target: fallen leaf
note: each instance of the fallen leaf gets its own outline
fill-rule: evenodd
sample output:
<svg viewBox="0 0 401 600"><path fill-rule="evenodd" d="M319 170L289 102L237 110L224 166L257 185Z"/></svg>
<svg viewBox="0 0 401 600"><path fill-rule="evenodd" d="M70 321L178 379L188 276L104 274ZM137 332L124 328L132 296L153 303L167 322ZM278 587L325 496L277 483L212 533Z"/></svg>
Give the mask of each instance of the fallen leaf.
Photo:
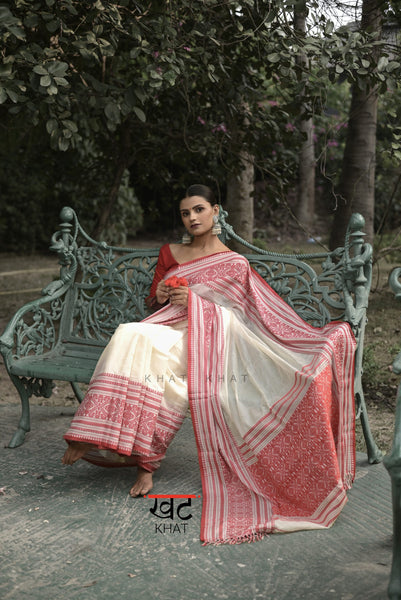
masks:
<svg viewBox="0 0 401 600"><path fill-rule="evenodd" d="M83 588L87 588L95 585L98 582L95 580L93 581L88 583L81 586Z"/></svg>

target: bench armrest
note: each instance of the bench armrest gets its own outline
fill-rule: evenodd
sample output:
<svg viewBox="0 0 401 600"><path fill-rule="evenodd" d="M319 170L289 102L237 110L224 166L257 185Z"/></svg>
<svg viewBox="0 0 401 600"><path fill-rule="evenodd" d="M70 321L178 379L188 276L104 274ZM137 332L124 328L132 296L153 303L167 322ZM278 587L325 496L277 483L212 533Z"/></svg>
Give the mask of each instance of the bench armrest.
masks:
<svg viewBox="0 0 401 600"><path fill-rule="evenodd" d="M18 310L9 322L0 338L0 352L4 357L7 364L10 353L19 358L31 354L41 354L46 349L51 349L55 344L63 307L63 299L70 286L69 282L58 285L51 285L61 282L58 280L43 290L43 296L24 305Z"/></svg>

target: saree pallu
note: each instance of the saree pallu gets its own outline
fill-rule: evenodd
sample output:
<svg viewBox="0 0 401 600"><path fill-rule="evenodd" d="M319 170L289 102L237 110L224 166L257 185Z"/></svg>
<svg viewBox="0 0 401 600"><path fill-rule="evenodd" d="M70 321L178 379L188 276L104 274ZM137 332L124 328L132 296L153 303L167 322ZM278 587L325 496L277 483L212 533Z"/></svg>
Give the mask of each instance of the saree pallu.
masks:
<svg viewBox="0 0 401 600"><path fill-rule="evenodd" d="M168 305L138 325L148 328L151 351L163 361L135 365L134 371L123 375L125 385L135 388L128 394L123 391L116 402L103 400L112 414L113 443L106 439L110 432L98 434L110 417L106 409L94 425L92 413L83 402L77 414L86 419L84 425L78 423L70 439L83 439L80 429L98 428L96 443L100 448L112 450L150 470L157 467L169 443L185 416L187 394L196 438L203 492L201 540L207 543L236 543L258 539L268 533L330 527L346 502L346 491L351 485L355 474L353 374L355 339L346 323L332 323L322 328L314 328L305 323L251 268L245 258L233 252L222 252L211 256L191 261L170 270L169 275L185 276L190 286L188 308ZM99 376L109 378L107 349L92 379L95 385ZM165 327L164 347L152 334L150 326ZM128 399L135 408L125 420L123 407ZM150 368L155 369L152 387L143 377ZM167 380L175 385L174 391L165 388ZM159 378L167 369L170 377ZM157 374L164 389L156 384ZM172 369L168 358L172 349ZM188 342L184 338L187 324Z"/></svg>

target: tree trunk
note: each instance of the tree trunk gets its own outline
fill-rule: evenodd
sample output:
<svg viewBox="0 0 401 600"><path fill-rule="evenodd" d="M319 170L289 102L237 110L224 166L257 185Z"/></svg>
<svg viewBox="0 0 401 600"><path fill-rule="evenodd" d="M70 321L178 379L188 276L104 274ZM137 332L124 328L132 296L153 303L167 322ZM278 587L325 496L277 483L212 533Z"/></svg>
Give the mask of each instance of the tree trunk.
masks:
<svg viewBox="0 0 401 600"><path fill-rule="evenodd" d="M353 212L360 212L365 218L366 241L372 242L374 235L374 222L376 138L378 92L377 87L369 86L361 90L356 83L352 89L352 98L349 117L346 144L344 153L338 200L331 233L330 244L331 249L343 244L344 237L349 219ZM364 30L377 31L381 37L382 18L382 0L363 0L361 28Z"/></svg>
<svg viewBox="0 0 401 600"><path fill-rule="evenodd" d="M308 227L312 224L315 208L315 170L316 166L313 133L313 118L302 117L305 112L305 106L302 106L301 111L300 129L305 135L305 140L302 145L299 155L299 163L297 189L297 202L294 213L303 226ZM294 31L303 38L305 36L306 28L307 7L305 1L295 4L294 11ZM297 62L302 66L307 66L307 58L301 50L297 56Z"/></svg>
<svg viewBox="0 0 401 600"><path fill-rule="evenodd" d="M120 155L116 165L116 170L112 186L110 190L106 204L103 206L91 235L94 239L98 240L108 224L109 220L118 198L119 191L124 173L129 163L130 137L130 130L127 124L123 127L120 142Z"/></svg>
<svg viewBox="0 0 401 600"><path fill-rule="evenodd" d="M299 156L299 164L297 194L297 205L295 211L296 216L302 225L308 228L312 223L315 210L315 169L316 165L313 135L313 119L302 120L300 127L307 137L301 148Z"/></svg>
<svg viewBox="0 0 401 600"><path fill-rule="evenodd" d="M254 211L253 202L254 180L254 166L251 157L245 153L241 153L241 170L238 172L229 172L227 180L227 194L225 207L228 213L228 223L233 226L235 232L246 240L252 243L253 237ZM230 247L234 250L244 252L244 247L234 242L230 242Z"/></svg>

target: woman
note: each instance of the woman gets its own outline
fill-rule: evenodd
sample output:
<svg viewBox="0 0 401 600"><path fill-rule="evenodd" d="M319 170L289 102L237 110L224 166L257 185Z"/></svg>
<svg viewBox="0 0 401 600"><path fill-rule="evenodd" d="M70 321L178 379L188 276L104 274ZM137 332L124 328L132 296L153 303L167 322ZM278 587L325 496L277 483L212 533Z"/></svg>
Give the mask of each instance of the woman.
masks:
<svg viewBox="0 0 401 600"><path fill-rule="evenodd" d="M353 366L355 341L347 323L330 324L323 328L310 327L253 271L244 257L228 249L218 238L216 223L219 209L208 187L197 185L190 187L180 205L181 216L189 237L189 243L165 245L161 249L150 296L157 312L140 323L119 326L99 361L88 392L64 438L70 443L62 462L70 465L81 457L101 465L137 465L139 474L130 492L133 497L145 494L152 488L152 476L186 414L189 402L197 446L203 489L201 539L206 543L235 543L258 539L267 533L327 527L332 524L346 501L346 491L352 483L355 468L354 447Z"/></svg>

